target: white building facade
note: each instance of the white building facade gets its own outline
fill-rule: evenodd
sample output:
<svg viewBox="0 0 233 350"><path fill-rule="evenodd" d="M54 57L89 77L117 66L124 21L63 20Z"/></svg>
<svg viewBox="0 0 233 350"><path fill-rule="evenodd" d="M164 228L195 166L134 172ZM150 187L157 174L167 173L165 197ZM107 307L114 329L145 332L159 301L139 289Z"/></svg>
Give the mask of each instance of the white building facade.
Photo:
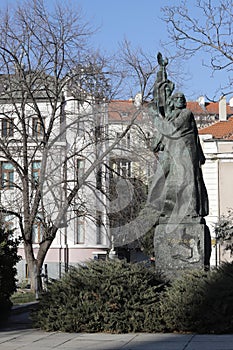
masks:
<svg viewBox="0 0 233 350"><path fill-rule="evenodd" d="M1 171L1 208L2 218L7 226L14 230L15 237L20 238L21 235L19 217L23 217L26 197L21 185L24 180L20 172L24 165L26 155L28 167L26 175L29 183L27 197L33 211L33 204L38 194L38 187L40 187L40 201L33 226L32 243L36 257L46 230L46 225L57 224L58 230L45 258L42 273L51 278L58 278L67 270L69 265L76 265L84 262L89 259L106 257L110 244L108 219L106 213L106 199L101 190L105 187L108 180L103 174L101 167L102 161L107 159L107 153L108 143L103 136L108 127L106 107L105 103L97 104L91 99L81 103L66 90L62 94L61 102L57 107L55 115L51 126L51 116L55 109L51 107L51 101L44 96L38 96L36 104L43 121L35 114L35 103L28 98L26 106L22 107L22 100L14 98L15 104L10 103L4 94L0 99L0 121L1 143L0 157ZM19 283L26 283L31 280L26 260L23 242L21 240L18 253L23 257L17 266ZM43 147L44 137L51 127L50 140ZM69 197L77 185L79 189L67 207ZM61 216L61 208L67 206L65 213ZM22 132L22 124L27 128L26 132Z"/></svg>
<svg viewBox="0 0 233 350"><path fill-rule="evenodd" d="M232 117L233 111L229 105L225 105L222 116L220 108L219 120L213 124L200 130L199 132L206 159L206 163L203 167L203 173L209 197L209 214L206 220L211 232L212 240L212 254L211 259L212 265L218 265L224 261L232 261L233 259L231 251L225 249L224 245L217 244L215 234L215 225L223 215L227 215L233 208L233 189L232 185L233 167L233 119Z"/></svg>

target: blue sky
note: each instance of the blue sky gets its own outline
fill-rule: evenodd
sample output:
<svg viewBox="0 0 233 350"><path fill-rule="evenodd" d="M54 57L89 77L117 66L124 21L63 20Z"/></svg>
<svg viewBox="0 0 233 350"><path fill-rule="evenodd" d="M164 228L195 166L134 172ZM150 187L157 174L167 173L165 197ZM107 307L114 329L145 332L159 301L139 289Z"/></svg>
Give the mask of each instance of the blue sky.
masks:
<svg viewBox="0 0 233 350"><path fill-rule="evenodd" d="M162 6L180 4L179 0L90 0L70 0L71 3L80 4L87 21L91 23L96 27L99 27L98 32L94 35L93 40L94 45L104 51L111 53L117 50L119 44L125 37L131 42L132 46L139 46L146 52L156 56L158 51L161 51L160 41L167 39L166 27L165 23L161 20L162 15L160 10ZM227 78L227 74L223 72L217 72L213 77L209 69L203 66L202 62L205 57L205 53L201 53L186 62L182 68L189 73L190 79L185 82L182 88L188 100L195 100L201 95L206 95L211 98L220 98L220 91L215 97L215 92L220 86L224 86ZM14 3L14 0L0 0L0 9L6 3ZM195 0L188 0L188 5L192 8ZM45 0L48 6L52 6L53 1L49 0Z"/></svg>

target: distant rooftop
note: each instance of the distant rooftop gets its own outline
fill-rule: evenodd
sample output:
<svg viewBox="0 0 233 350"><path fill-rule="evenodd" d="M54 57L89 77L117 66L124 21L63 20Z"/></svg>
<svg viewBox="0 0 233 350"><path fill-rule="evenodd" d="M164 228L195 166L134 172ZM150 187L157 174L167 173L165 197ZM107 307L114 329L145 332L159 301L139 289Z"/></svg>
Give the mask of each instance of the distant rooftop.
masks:
<svg viewBox="0 0 233 350"><path fill-rule="evenodd" d="M203 133L205 133L206 129L211 126L216 124L219 119L219 102L207 102L202 106L196 101L187 101L187 108L191 110L194 115L199 129L204 130ZM108 106L109 112L109 121L126 121L131 119L134 114L137 110L136 106L134 104L134 99L128 100L111 100ZM227 103L226 108L226 112L228 119L233 115L233 109ZM141 115L139 115L138 119L141 119Z"/></svg>
<svg viewBox="0 0 233 350"><path fill-rule="evenodd" d="M214 114L218 115L219 113L219 102L209 102L205 103L204 107L201 107L199 103L195 101L187 101L187 108L191 110L192 111L194 115L211 114L213 115ZM227 103L227 113L228 115L232 115L233 114L233 110Z"/></svg>
<svg viewBox="0 0 233 350"><path fill-rule="evenodd" d="M112 100L109 104L108 106L109 118L112 121L126 121L131 119L134 114L135 113L136 113L138 109L136 107L133 100Z"/></svg>
<svg viewBox="0 0 233 350"><path fill-rule="evenodd" d="M212 135L213 138L218 139L233 140L233 117L229 117L228 120L224 121L219 121L211 125L200 130L199 129L199 134L202 135L208 134Z"/></svg>

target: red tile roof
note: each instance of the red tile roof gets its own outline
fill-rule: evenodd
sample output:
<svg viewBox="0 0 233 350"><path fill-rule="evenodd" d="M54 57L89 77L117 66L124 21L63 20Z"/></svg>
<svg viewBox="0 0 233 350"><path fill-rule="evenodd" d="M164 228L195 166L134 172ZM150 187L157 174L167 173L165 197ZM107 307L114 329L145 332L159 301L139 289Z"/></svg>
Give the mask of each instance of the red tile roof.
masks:
<svg viewBox="0 0 233 350"><path fill-rule="evenodd" d="M218 115L219 113L219 104L220 103L216 102L205 103L205 107L203 108L200 106L198 102L192 101L187 101L187 108L191 110L192 111L194 115L209 114L214 114ZM229 115L233 114L233 110L231 109L229 105L227 105L227 114Z"/></svg>
<svg viewBox="0 0 233 350"><path fill-rule="evenodd" d="M112 100L109 104L109 118L112 120L122 120L124 113L128 113L132 115L133 113L137 111L133 100ZM203 108L200 106L198 102L192 101L187 101L187 108L191 110L192 111L194 115L218 115L219 113L219 104L220 103L216 102L205 103L205 107ZM228 116L233 114L233 110L228 104L227 107L227 112Z"/></svg>
<svg viewBox="0 0 233 350"><path fill-rule="evenodd" d="M199 134L203 135L206 134L211 134L215 138L233 139L233 110L227 103L227 109L228 121L217 121L210 125L199 130ZM134 116L137 109L134 104L134 100L114 100L109 103L108 107L109 113L109 121L128 121ZM204 108L201 107L198 102L191 101L187 101L187 108L191 110L195 116L209 115L218 116L219 114L219 102L214 102L206 103ZM140 114L137 119L141 120L142 116Z"/></svg>
<svg viewBox="0 0 233 350"><path fill-rule="evenodd" d="M199 129L199 134L201 135L210 134L214 137L212 138L221 139L233 139L233 117L231 117L226 121L219 121L211 125L200 130Z"/></svg>
<svg viewBox="0 0 233 350"><path fill-rule="evenodd" d="M135 107L134 102L133 100L114 100L110 102L108 106L109 118L112 121L125 121L130 120L134 115L136 111L137 113L137 108Z"/></svg>

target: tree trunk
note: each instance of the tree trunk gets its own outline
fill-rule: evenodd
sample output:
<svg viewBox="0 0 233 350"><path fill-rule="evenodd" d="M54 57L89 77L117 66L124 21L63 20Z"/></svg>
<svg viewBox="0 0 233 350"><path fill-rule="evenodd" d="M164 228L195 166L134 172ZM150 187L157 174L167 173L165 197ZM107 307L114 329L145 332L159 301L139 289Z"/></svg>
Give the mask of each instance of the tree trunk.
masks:
<svg viewBox="0 0 233 350"><path fill-rule="evenodd" d="M41 272L41 264L38 264L38 262L34 255L32 244L28 243L25 242L24 247L26 260L28 267L29 277L30 275L30 280L31 290L35 292L37 298L39 297L39 293L40 293L42 289Z"/></svg>
<svg viewBox="0 0 233 350"><path fill-rule="evenodd" d="M29 242L25 241L24 244L25 256L28 267L29 274L31 283L31 289L35 292L37 299L42 290L42 280L41 276L42 268L46 255L50 247L55 236L57 231L57 227L53 226L51 230L49 235L50 239L46 239L40 243L40 244L38 252L36 259L35 257L33 249L33 245Z"/></svg>

